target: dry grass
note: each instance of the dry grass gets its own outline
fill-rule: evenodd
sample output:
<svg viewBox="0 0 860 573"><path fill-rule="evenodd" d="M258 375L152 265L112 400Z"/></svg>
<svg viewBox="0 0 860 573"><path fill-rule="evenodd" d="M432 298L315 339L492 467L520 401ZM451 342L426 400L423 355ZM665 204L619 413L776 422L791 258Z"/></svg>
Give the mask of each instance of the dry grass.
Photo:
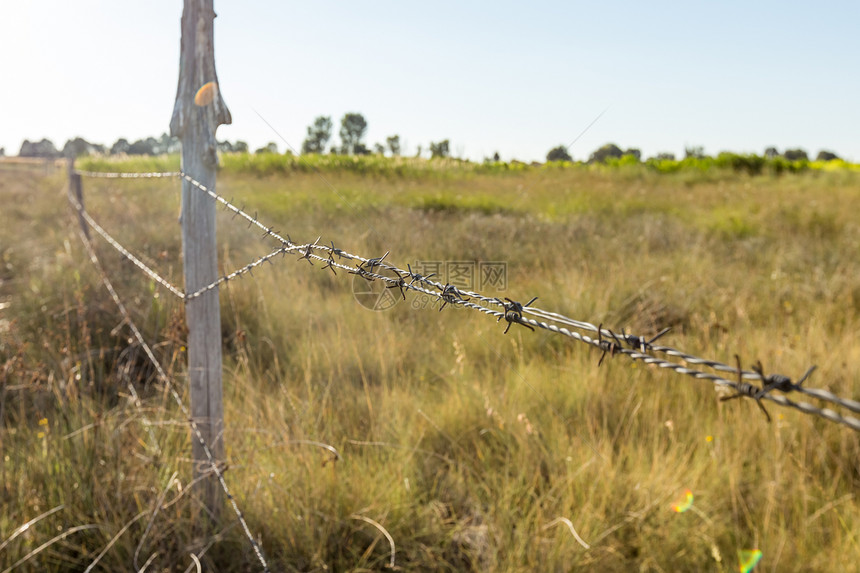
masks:
<svg viewBox="0 0 860 573"><path fill-rule="evenodd" d="M516 327L505 337L496 321L459 309L414 309L411 300L380 313L355 304L349 277L288 259L222 290L225 356L227 479L275 570L376 570L390 562L386 536L359 515L381 523L396 543L396 564L406 570L553 571L733 571L738 548L762 549L761 571L842 571L855 569L860 557L860 438L850 430L771 405L772 425L748 399L721 403L711 386L615 358L597 368L598 353L570 341ZM509 290L499 294L523 301L538 295L541 306L578 318L647 334L671 324L671 345L728 362L739 352L746 365L760 358L767 368L797 377L813 362L820 366L808 384L859 397L860 272L859 175L845 172L769 177L659 175L643 170L600 172L578 169L444 177L370 177L333 173L258 178L222 173L218 188L297 241L322 238L352 252L388 256L401 267L418 260L507 261ZM2 449L0 544L31 518L62 505L0 549L0 571L71 528L84 526L31 557L24 566L44 570L82 570L113 541L97 567L126 571L151 559L148 571L185 570L192 550L216 570L243 571L257 568L249 545L228 517L214 535L192 527L188 430L125 331L76 239L58 175L0 172L0 280L0 362L3 366L0 438ZM86 181L85 194L93 216L173 281L182 284L175 182ZM101 243L98 248L120 293L179 384L184 384L181 308ZM268 251L244 225L223 213L219 226L222 264L228 271ZM688 487L695 493L694 511L678 514L669 507ZM142 409L128 402L126 377L145 395ZM339 463L307 440L329 443L344 456ZM568 518L589 549L578 543L558 517Z"/></svg>

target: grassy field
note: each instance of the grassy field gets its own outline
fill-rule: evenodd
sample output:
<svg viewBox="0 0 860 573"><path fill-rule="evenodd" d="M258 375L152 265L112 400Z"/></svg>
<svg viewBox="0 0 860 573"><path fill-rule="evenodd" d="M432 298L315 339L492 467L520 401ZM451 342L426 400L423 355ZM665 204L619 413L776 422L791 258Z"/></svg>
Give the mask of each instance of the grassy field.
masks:
<svg viewBox="0 0 860 573"><path fill-rule="evenodd" d="M756 571L854 571L860 561L860 436L849 429L770 404L771 424L750 399L719 402L714 386L614 357L597 366L600 352L564 338L515 326L504 336L504 321L412 297L383 312L371 312L355 302L351 276L290 257L222 288L227 481L274 571L364 571L384 569L392 559L390 543L366 517L383 526L395 541L397 568L422 571L738 571L738 550L758 548L764 555ZM747 368L759 358L767 370L796 377L817 363L809 385L860 399L860 172L844 169L750 176L727 170L682 170L666 174L643 166L483 169L433 163L395 170L248 168L226 159L218 190L296 241L334 241L336 247L405 265L431 261L506 262L507 289L484 288L485 294L523 301L539 295L538 306L611 328L649 334L671 325L664 343L731 364L737 352ZM63 174L0 170L0 451L0 572L24 560L21 570L79 571L99 557L95 570L193 571L192 551L209 571L258 571L258 563L228 507L214 533L194 527L189 428L135 343L82 248L65 196ZM86 205L98 222L175 284L182 285L176 180L84 180ZM177 385L185 387L183 306L98 239L97 249L118 292ZM219 257L228 272L272 250L248 225L219 212ZM689 488L695 496L692 509L679 514L671 508ZM343 456L339 462L308 440L330 444ZM142 394L139 408L129 398L129 382ZM569 519L586 548L558 518ZM23 532L19 527L52 510ZM155 168L177 168L168 159Z"/></svg>

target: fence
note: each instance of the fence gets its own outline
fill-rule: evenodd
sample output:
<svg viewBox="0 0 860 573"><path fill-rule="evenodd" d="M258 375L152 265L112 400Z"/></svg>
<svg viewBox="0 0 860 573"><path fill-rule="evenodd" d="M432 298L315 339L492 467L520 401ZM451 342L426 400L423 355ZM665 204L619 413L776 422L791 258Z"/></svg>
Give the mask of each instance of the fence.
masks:
<svg viewBox="0 0 860 573"><path fill-rule="evenodd" d="M140 271L180 300L189 301L230 282L249 275L266 263L274 264L283 260L305 261L318 270L340 276L345 274L380 283L405 300L408 292L417 293L436 299L440 312L448 306L460 306L505 323L502 333L507 334L511 328L540 329L592 347L601 352L598 365L606 358L618 355L674 373L709 382L733 393L721 399L747 398L755 400L769 422L770 415L762 402L768 402L822 418L860 432L860 419L804 401L789 400L789 394L802 395L854 413L860 413L860 402L841 397L827 390L805 386L816 366L811 367L796 380L782 374L766 373L759 362L750 370L742 370L739 356L734 365L694 355L657 342L666 334L665 330L650 338L633 333L620 332L534 306L536 298L524 303L508 299L503 300L433 280L433 275L423 276L407 265L405 269L390 262L389 252L373 257L356 254L337 247L331 240L327 246L320 237L309 243L299 243L262 222L257 213L251 214L184 172L154 173L114 173L70 171L69 200L81 222L81 236L92 261L129 327L185 416L189 414L175 386L161 367L131 319L100 263L88 235L88 229L92 229ZM85 209L80 177L139 178L171 177L180 178L256 230L262 239L272 239L279 245L268 253L192 292L185 292L165 279L112 237ZM194 438L206 452L207 461L229 501L263 569L268 571L268 564L225 480L219 465L194 420L189 415L189 424ZM394 565L395 541L380 524L358 516L383 531L391 546L391 561ZM339 459L339 453L328 445L312 443L329 449Z"/></svg>

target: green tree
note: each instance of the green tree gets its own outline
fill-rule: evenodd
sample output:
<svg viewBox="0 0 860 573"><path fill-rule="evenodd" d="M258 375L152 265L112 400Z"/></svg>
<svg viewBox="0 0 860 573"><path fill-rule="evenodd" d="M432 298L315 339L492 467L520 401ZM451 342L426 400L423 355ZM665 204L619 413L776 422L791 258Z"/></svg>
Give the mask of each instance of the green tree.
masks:
<svg viewBox="0 0 860 573"><path fill-rule="evenodd" d="M399 135L394 135L386 138L386 141L388 148L393 156L396 157L400 156L401 152L401 147Z"/></svg>
<svg viewBox="0 0 860 573"><path fill-rule="evenodd" d="M156 154L165 154L178 153L182 147L178 137L172 136L165 132L159 137L157 146L155 147Z"/></svg>
<svg viewBox="0 0 860 573"><path fill-rule="evenodd" d="M660 152L654 156L654 159L660 160L664 160L675 161L676 157L674 153L668 152Z"/></svg>
<svg viewBox="0 0 860 573"><path fill-rule="evenodd" d="M31 142L25 139L19 152L19 156L24 157L34 157L53 158L60 157L61 154L50 140L45 138L38 142Z"/></svg>
<svg viewBox="0 0 860 573"><path fill-rule="evenodd" d="M703 146L692 146L690 147L685 147L685 158L701 159L705 158L705 155Z"/></svg>
<svg viewBox="0 0 860 573"><path fill-rule="evenodd" d="M357 113L346 113L341 120L341 126L339 134L342 142L341 149L341 153L346 154L363 154L360 152L367 152L366 147L361 143L367 129L367 122L361 114Z"/></svg>
<svg viewBox="0 0 860 573"><path fill-rule="evenodd" d="M829 161L839 159L838 155L832 152L824 150L822 150L817 154L816 161Z"/></svg>
<svg viewBox="0 0 860 573"><path fill-rule="evenodd" d="M625 150L623 154L626 156L631 156L635 157L637 161L641 161L641 150L640 150L636 148L627 148L629 149Z"/></svg>
<svg viewBox="0 0 860 573"><path fill-rule="evenodd" d="M771 147L766 148L764 152L764 156L768 159L773 159L779 156L779 153L776 147L771 146Z"/></svg>
<svg viewBox="0 0 860 573"><path fill-rule="evenodd" d="M126 152L130 155L155 155L158 146L158 142L154 137L149 137L144 140L142 139L132 142Z"/></svg>
<svg viewBox="0 0 860 573"><path fill-rule="evenodd" d="M450 153L450 144L448 138L437 143L431 142L430 145L431 159L436 158L444 158L449 157Z"/></svg>
<svg viewBox="0 0 860 573"><path fill-rule="evenodd" d="M130 146L129 142L124 138L120 138L111 146L110 151L110 155L127 154Z"/></svg>
<svg viewBox="0 0 860 573"><path fill-rule="evenodd" d="M0 147L0 157L4 157L5 155L5 149L4 147Z"/></svg>
<svg viewBox="0 0 860 573"><path fill-rule="evenodd" d="M385 146L379 143L375 143L374 146L374 153L380 155L384 155L386 148Z"/></svg>
<svg viewBox="0 0 860 573"><path fill-rule="evenodd" d="M273 142L269 142L266 146L259 148L255 150L255 154L259 154L272 153L277 154L278 152L277 144Z"/></svg>
<svg viewBox="0 0 860 573"><path fill-rule="evenodd" d="M233 146L233 151L237 153L248 153L249 149L248 143L240 140L237 140Z"/></svg>
<svg viewBox="0 0 860 573"><path fill-rule="evenodd" d="M808 161L808 155L806 151L800 148L794 149L788 149L784 152L783 157L790 161Z"/></svg>
<svg viewBox="0 0 860 573"><path fill-rule="evenodd" d="M302 154L307 154L312 153L321 154L325 152L326 146L332 135L332 122L330 117L324 116L320 116L315 119L313 124L307 128L307 136L302 145Z"/></svg>
<svg viewBox="0 0 860 573"><path fill-rule="evenodd" d="M77 137L73 139L67 140L63 147L62 152L64 157L73 159L82 156L90 154L94 151L94 146L81 137Z"/></svg>
<svg viewBox="0 0 860 573"><path fill-rule="evenodd" d="M599 148L592 153L589 158L588 163L605 163L608 158L621 158L625 153L616 145L612 143L608 143Z"/></svg>
<svg viewBox="0 0 860 573"><path fill-rule="evenodd" d="M546 156L546 161L550 162L555 161L573 161L572 157L569 153L567 147L563 145L559 145L548 152Z"/></svg>

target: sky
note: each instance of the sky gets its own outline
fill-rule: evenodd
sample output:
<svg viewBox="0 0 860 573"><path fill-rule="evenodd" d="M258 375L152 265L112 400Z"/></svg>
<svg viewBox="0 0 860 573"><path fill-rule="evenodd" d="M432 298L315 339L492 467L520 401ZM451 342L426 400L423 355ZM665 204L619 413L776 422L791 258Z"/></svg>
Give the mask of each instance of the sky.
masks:
<svg viewBox="0 0 860 573"><path fill-rule="evenodd" d="M234 122L218 128L218 139L246 140L253 149L274 140L281 151L300 148L308 126L320 115L333 117L336 135L343 114L361 112L368 122L368 146L399 134L406 155L448 138L452 155L479 161L498 152L503 160L542 161L551 148L563 144L580 161L606 142L641 150L644 157L667 151L683 157L684 147L701 146L710 155L724 150L761 153L768 147L805 149L813 156L823 148L860 163L860 2L733 1L713 2L572 1L486 2L436 0L431 3L381 1L358 2L249 0L234 2L215 1L215 56L219 85ZM132 140L167 132L178 84L181 0L120 1L110 0L0 0L0 144L8 155L17 154L23 140L51 139L58 148L75 136L109 145L121 137Z"/></svg>

